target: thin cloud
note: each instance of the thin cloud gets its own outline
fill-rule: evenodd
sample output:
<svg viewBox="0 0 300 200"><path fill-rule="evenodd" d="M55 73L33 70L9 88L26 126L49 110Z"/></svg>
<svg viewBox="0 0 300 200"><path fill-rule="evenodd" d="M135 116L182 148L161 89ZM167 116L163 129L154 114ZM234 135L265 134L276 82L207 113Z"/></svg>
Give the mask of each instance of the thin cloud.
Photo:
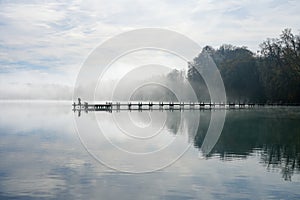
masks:
<svg viewBox="0 0 300 200"><path fill-rule="evenodd" d="M113 36L128 30L147 27L157 27L170 29L186 35L203 46L208 44L216 47L224 43L229 43L240 46L248 46L251 50L256 51L260 42L268 37L276 37L283 28L290 27L295 31L299 30L300 13L299 15L300 1L261 0L254 2L249 0L235 1L219 1L213 0L189 1L185 2L168 0L162 1L120 1L99 0L75 1L33 1L1 1L0 6L0 66L0 73L6 82L5 87L11 87L6 83L13 82L20 84L30 83L34 80L42 77L49 82L44 84L60 84L71 85L75 82L76 74L89 53L100 43ZM20 74L35 71L35 72L20 79ZM4 92L0 98L6 97ZM3 80L0 86L3 90ZM59 81L57 77L62 77Z"/></svg>

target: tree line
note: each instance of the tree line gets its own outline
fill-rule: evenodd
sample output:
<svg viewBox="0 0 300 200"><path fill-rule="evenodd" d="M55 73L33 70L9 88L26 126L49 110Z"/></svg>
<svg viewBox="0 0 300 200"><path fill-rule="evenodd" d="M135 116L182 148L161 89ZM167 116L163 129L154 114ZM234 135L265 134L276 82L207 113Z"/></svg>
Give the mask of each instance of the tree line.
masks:
<svg viewBox="0 0 300 200"><path fill-rule="evenodd" d="M231 45L223 45L216 49L210 46L204 47L202 51L189 65L187 73L187 77L196 92L198 96L199 100L206 100L210 97L206 86L201 76L195 66L199 69L201 65L200 55L204 53L208 54L212 57L220 72L225 86L228 101L245 101L261 103L300 103L300 35L294 35L290 29L284 29L278 38L268 38L259 45L260 49L256 54L245 47L238 47Z"/></svg>

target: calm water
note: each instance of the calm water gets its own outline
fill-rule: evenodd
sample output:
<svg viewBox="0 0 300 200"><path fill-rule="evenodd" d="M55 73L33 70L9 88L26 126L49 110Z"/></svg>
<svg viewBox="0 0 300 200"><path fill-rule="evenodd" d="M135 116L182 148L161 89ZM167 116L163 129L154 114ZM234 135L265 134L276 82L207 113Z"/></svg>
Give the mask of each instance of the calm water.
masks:
<svg viewBox="0 0 300 200"><path fill-rule="evenodd" d="M136 199L300 199L300 108L265 108L246 110L228 110L223 131L217 143L209 154L205 157L201 149L210 120L211 111L158 112L139 112L99 113L81 113L81 117L75 119L69 103L7 103L1 102L0 129L0 199ZM96 118L107 141L102 141L100 134L89 135L93 129L88 123ZM128 170L155 169L170 164L155 172L138 174L125 173L111 169ZM138 128L134 131L134 137L129 137L125 135L128 124L128 119L132 120ZM120 149L129 152L140 152L130 156L119 153ZM75 127L75 121L81 128L80 141ZM146 152L154 152L161 149L158 156L152 157ZM101 158L102 164L92 157L91 153ZM186 148L187 150L183 156L176 159ZM158 135L150 135L156 130L160 131ZM138 143L135 137L144 137ZM149 131L142 131L147 126ZM196 118L200 114L200 121Z"/></svg>

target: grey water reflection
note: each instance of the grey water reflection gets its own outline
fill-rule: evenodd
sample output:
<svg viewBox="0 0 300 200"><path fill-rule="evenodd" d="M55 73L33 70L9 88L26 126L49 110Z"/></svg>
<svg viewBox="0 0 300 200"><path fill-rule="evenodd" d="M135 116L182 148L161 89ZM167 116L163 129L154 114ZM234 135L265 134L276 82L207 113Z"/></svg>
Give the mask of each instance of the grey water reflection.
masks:
<svg viewBox="0 0 300 200"><path fill-rule="evenodd" d="M227 161L233 160L238 158L245 159L253 154L257 154L259 158L259 162L265 166L269 170L274 170L279 169L284 180L291 181L293 173L299 173L300 169L300 110L298 107L266 108L245 110L241 111L231 110L227 115L226 125L218 142L211 153L208 157L219 156L222 160ZM195 148L200 148L203 140L203 135L200 130L196 136L194 142Z"/></svg>
<svg viewBox="0 0 300 200"><path fill-rule="evenodd" d="M188 143L193 145L183 157L169 167L153 173L143 174L133 174L121 173L110 169L98 163L86 152L78 138L69 102L60 103L46 102L23 103L19 102L2 102L0 120L0 199L125 199L299 199L300 173L300 109L295 107L285 108L266 108L246 110L228 110L225 125L221 136L210 154L204 158L200 148L203 142L210 120L211 112L219 112L214 110L194 111L184 111L183 119L176 112L163 111L168 117L166 123L163 140L170 140L179 134L179 141L175 146L174 151L183 147ZM102 121L109 126L114 126L109 119L110 113L97 113ZM200 111L199 127L196 133L192 131L195 124L193 115ZM80 119L88 118L90 114L82 113ZM135 116L136 121L143 118L141 113ZM183 120L184 127L179 128L178 122ZM126 145L127 140L118 140L121 144ZM111 132L118 138L116 132Z"/></svg>

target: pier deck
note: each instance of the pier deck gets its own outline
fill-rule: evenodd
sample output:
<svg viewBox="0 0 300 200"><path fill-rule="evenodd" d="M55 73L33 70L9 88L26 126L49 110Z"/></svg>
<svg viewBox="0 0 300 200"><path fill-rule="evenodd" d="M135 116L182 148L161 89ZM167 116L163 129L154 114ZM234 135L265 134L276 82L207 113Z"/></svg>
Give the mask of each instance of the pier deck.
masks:
<svg viewBox="0 0 300 200"><path fill-rule="evenodd" d="M147 110L185 110L206 109L210 109L215 108L224 109L245 108L249 108L267 106L300 106L300 104L285 104L279 103L281 104L270 103L266 104L260 103L240 103L242 102L237 103L233 102L229 103L223 103L201 102L151 102L153 101L147 102L112 102L96 103L90 104L86 102L82 104L80 98L78 103L72 103L74 111L78 110L91 111L107 111L111 112L113 110L140 110L138 111Z"/></svg>

